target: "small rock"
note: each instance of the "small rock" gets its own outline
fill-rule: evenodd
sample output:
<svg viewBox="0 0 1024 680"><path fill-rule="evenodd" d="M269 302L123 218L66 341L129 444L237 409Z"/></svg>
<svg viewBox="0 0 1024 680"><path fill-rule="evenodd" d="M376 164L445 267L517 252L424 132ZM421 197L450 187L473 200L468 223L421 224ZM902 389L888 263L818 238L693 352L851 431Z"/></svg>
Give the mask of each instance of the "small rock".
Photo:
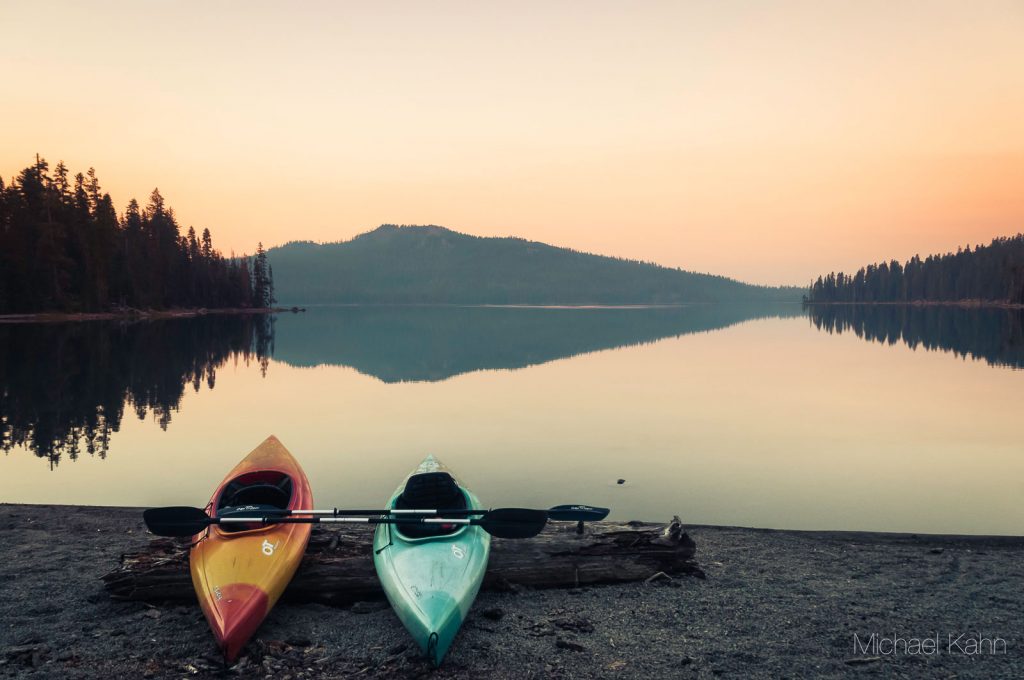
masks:
<svg viewBox="0 0 1024 680"><path fill-rule="evenodd" d="M586 650L586 648L579 644L559 638L556 638L556 647L560 649L565 649L570 650L576 652L582 652Z"/></svg>
<svg viewBox="0 0 1024 680"><path fill-rule="evenodd" d="M505 613L502 609L498 608L491 608L482 611L481 614L486 619L494 621L499 621L504 617Z"/></svg>
<svg viewBox="0 0 1024 680"><path fill-rule="evenodd" d="M365 614L383 610L387 606L385 602L363 601L355 602L350 609L351 612L357 614Z"/></svg>
<svg viewBox="0 0 1024 680"><path fill-rule="evenodd" d="M534 624L527 629L532 637L537 637L550 636L555 635L555 632L551 625L546 622L539 622Z"/></svg>
<svg viewBox="0 0 1024 680"><path fill-rule="evenodd" d="M592 633L594 628L591 622L584 618L560 618L553 621L554 626L560 629L580 633Z"/></svg>
<svg viewBox="0 0 1024 680"><path fill-rule="evenodd" d="M288 646L287 643L281 640L268 640L262 641L262 645L265 655L279 656L285 652ZM264 659L263 663L265 667L270 663L270 659Z"/></svg>
<svg viewBox="0 0 1024 680"><path fill-rule="evenodd" d="M945 551L944 550L943 548L934 548L930 550L929 551L930 554L941 554Z"/></svg>
<svg viewBox="0 0 1024 680"><path fill-rule="evenodd" d="M51 650L47 644L25 644L5 649L4 656L5 660L15 661L27 665L38 666Z"/></svg>
<svg viewBox="0 0 1024 680"><path fill-rule="evenodd" d="M874 656L872 657L856 657L847 659L843 662L848 665L861 665L874 662L881 660L880 657Z"/></svg>
<svg viewBox="0 0 1024 680"><path fill-rule="evenodd" d="M613 671L620 670L628 664L623 660L614 660L606 665L604 669Z"/></svg>
<svg viewBox="0 0 1024 680"><path fill-rule="evenodd" d="M680 665L685 666L691 665L696 660L692 657L688 656L684 656L680 661Z"/></svg>
<svg viewBox="0 0 1024 680"><path fill-rule="evenodd" d="M618 486L619 485L621 485L625 484L625 479L619 478L617 481Z"/></svg>
<svg viewBox="0 0 1024 680"><path fill-rule="evenodd" d="M162 614L161 610L155 609L149 609L145 612L145 616L154 619L160 618Z"/></svg>
<svg viewBox="0 0 1024 680"><path fill-rule="evenodd" d="M229 669L231 673L237 674L241 674L245 672L252 664L249 656L245 656L237 663Z"/></svg>

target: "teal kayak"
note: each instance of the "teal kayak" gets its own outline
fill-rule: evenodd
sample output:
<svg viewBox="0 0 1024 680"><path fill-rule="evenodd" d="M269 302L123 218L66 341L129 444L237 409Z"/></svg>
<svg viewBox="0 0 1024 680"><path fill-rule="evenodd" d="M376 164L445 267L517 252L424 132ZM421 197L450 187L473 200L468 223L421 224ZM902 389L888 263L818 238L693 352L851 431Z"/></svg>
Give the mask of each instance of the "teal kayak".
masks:
<svg viewBox="0 0 1024 680"><path fill-rule="evenodd" d="M374 564L384 591L395 613L433 666L440 664L459 630L480 588L488 562L491 536L479 526L463 525L380 524L374 535ZM428 456L403 482L385 505L389 509L478 509L482 507L475 495L463 487L445 466L432 456Z"/></svg>

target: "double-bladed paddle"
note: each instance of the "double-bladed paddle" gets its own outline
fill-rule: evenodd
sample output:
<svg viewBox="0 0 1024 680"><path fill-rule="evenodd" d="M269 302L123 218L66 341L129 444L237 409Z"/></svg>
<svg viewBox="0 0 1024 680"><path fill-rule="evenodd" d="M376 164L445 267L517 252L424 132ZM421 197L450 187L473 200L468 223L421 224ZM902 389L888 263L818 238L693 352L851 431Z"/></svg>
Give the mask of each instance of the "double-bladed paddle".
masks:
<svg viewBox="0 0 1024 680"><path fill-rule="evenodd" d="M390 515L398 517L415 516L456 517L474 515L484 515L494 510L476 509L347 509L319 510L295 510L260 508L253 506L238 506L218 513L218 517L279 516L308 515L341 517L346 516L373 516ZM562 521L600 521L609 515L610 509L578 504L554 506L545 511L549 520Z"/></svg>
<svg viewBox="0 0 1024 680"><path fill-rule="evenodd" d="M306 512L295 511L289 516L263 512L246 516L211 517L202 509L183 506L147 509L143 514L144 520L151 533L164 536L188 537L199 533L212 524L346 523L387 524L457 524L479 526L491 535L501 538L527 538L537 535L544 527L547 521L547 512L542 510L503 508L483 512L478 518L354 516L300 517L295 514L310 514Z"/></svg>

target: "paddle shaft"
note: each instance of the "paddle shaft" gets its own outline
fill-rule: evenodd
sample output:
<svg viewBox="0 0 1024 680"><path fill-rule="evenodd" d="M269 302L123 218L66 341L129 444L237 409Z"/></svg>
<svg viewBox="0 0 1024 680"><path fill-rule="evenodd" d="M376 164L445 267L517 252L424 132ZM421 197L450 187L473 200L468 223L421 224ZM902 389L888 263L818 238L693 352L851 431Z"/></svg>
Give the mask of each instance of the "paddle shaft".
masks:
<svg viewBox="0 0 1024 680"><path fill-rule="evenodd" d="M334 509L314 509L308 510L300 509L279 511L282 516L300 515L329 516L339 517L346 516L387 515L482 515L489 511L484 509L453 509L449 510L439 509L344 509ZM276 516L276 511L272 511Z"/></svg>
<svg viewBox="0 0 1024 680"><path fill-rule="evenodd" d="M266 524L275 523L358 523L381 524L453 524L476 525L485 524L485 520L462 518L413 517L407 518L391 518L382 516L366 517L333 516L321 517L316 516L306 517L282 516L264 516L260 517L230 517L210 518L210 523L262 523ZM298 511L291 511L295 514L307 514L307 511Z"/></svg>
<svg viewBox="0 0 1024 680"><path fill-rule="evenodd" d="M339 517L344 516L376 516L383 515L404 516L408 515L419 516L442 516L447 517L465 515L484 515L490 511L483 509L434 509L430 508L418 509L397 508L387 509L343 509L335 508L331 510L321 509L271 511L273 515L287 516L302 515ZM597 521L607 516L609 509L582 505L564 505L551 508L547 510L549 519L568 521ZM267 512L264 508L261 512Z"/></svg>
<svg viewBox="0 0 1024 680"><path fill-rule="evenodd" d="M402 517L391 517L375 513L371 516L354 517L314 516L288 516L263 512L257 507L246 508L237 515L210 517L204 509L190 507L178 506L144 510L143 518L150 531L159 535L184 537L194 535L213 524L245 525L337 523L382 524L409 524L469 525L482 527L484 531L501 538L525 538L534 536L543 529L548 520L547 511L516 508L502 508L486 511L480 518L450 518L414 516Z"/></svg>

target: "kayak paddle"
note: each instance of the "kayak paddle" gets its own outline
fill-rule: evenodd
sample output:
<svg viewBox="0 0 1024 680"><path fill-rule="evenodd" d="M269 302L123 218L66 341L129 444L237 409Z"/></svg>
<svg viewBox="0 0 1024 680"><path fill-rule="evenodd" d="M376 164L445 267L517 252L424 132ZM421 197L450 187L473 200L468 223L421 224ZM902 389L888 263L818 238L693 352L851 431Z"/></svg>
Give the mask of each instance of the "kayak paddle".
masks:
<svg viewBox="0 0 1024 680"><path fill-rule="evenodd" d="M263 513L258 516L211 517L202 509L184 506L147 509L143 514L144 520L151 533L164 536L188 537L199 533L211 524L268 524L291 523L355 523L378 524L458 524L479 526L490 534L500 538L527 538L537 535L544 527L547 521L547 513L542 510L503 508L487 511L479 518L405 517L312 516L308 517L285 516Z"/></svg>
<svg viewBox="0 0 1024 680"><path fill-rule="evenodd" d="M390 515L398 516L417 515L453 517L471 515L483 515L491 511L480 509L351 509L315 510L294 510L259 508L255 506L241 506L217 513L219 517L251 516L291 516L295 515L340 516L367 516ZM562 521L600 521L609 515L610 509L577 504L556 506L542 512L546 512L549 520Z"/></svg>

